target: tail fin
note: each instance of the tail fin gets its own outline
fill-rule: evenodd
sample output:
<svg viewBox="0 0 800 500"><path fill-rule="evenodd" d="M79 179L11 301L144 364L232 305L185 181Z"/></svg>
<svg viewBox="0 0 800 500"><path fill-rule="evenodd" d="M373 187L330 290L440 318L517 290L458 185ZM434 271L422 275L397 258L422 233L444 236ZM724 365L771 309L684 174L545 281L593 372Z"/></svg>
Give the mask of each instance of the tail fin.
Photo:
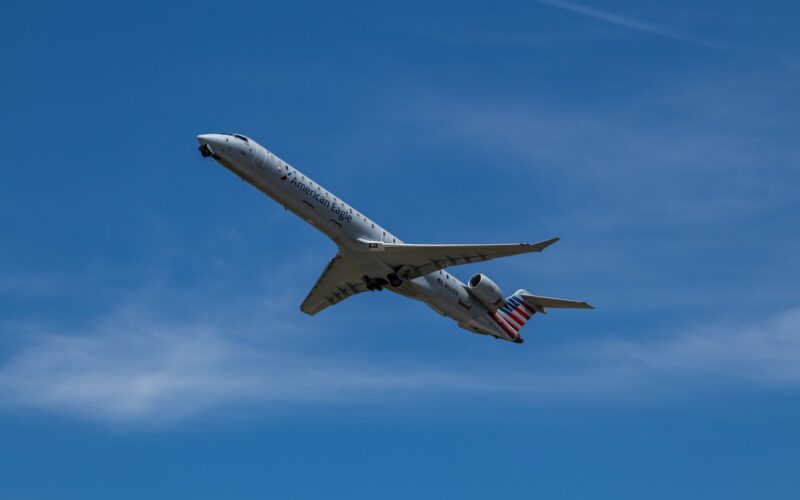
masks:
<svg viewBox="0 0 800 500"><path fill-rule="evenodd" d="M500 317L513 331L516 334L535 313L535 309L531 307L523 301L522 294L527 294L527 291L520 289L506 299L506 304L497 310L496 315Z"/></svg>

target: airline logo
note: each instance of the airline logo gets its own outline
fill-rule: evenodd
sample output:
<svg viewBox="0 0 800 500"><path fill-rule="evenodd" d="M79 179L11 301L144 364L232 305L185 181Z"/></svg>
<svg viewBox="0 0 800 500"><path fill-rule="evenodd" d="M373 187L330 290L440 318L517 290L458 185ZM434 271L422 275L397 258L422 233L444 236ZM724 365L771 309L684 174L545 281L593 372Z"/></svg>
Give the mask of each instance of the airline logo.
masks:
<svg viewBox="0 0 800 500"><path fill-rule="evenodd" d="M524 325L534 314L535 310L526 304L514 294L506 300L506 305L500 308L494 313L488 313L497 325L509 335L512 340L517 339L520 330Z"/></svg>

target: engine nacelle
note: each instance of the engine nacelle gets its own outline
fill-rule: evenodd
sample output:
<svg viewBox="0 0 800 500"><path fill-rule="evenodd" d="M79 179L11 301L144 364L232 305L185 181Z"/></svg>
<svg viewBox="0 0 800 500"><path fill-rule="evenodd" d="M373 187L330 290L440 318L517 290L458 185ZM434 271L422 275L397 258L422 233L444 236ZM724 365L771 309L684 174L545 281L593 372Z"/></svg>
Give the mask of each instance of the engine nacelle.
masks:
<svg viewBox="0 0 800 500"><path fill-rule="evenodd" d="M493 311L500 307L504 306L506 303L501 290L492 280L482 273L478 273L471 277L468 283L469 292L481 303Z"/></svg>

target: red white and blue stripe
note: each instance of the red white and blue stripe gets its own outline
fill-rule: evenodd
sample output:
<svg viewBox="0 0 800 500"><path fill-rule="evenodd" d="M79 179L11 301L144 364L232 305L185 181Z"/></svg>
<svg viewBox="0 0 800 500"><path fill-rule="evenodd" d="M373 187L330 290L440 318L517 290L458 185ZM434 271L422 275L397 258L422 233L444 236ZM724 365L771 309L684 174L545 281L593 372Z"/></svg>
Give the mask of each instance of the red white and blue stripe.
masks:
<svg viewBox="0 0 800 500"><path fill-rule="evenodd" d="M526 304L517 296L518 292L506 299L506 304L495 312L488 313L495 323L513 340L518 337L518 332L533 315L536 311Z"/></svg>

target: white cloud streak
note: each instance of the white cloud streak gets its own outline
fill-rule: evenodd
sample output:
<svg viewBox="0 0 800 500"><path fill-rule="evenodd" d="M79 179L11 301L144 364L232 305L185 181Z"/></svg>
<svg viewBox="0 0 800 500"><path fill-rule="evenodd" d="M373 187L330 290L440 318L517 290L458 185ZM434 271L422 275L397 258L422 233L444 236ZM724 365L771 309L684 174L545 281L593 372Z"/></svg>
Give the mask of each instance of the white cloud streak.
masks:
<svg viewBox="0 0 800 500"><path fill-rule="evenodd" d="M673 376L708 377L711 381L732 380L758 385L800 387L800 309L790 309L762 319L758 322L744 325L734 323L702 326L652 342L611 341L591 350L604 359L637 367L641 375L662 379Z"/></svg>
<svg viewBox="0 0 800 500"><path fill-rule="evenodd" d="M583 16L631 29L643 32L661 36L675 40L718 50L730 50L731 48L723 43L696 37L661 27L642 21L601 10L570 2L559 0L533 0L534 2L570 12Z"/></svg>
<svg viewBox="0 0 800 500"><path fill-rule="evenodd" d="M672 81L669 87L630 95L611 105L600 103L578 108L527 97L509 102L475 102L438 94L418 96L391 111L405 128L410 121L421 133L418 140L421 144L448 147L467 142L472 150L494 159L504 156L544 173L559 172L573 180L571 189L590 189L593 205L589 214L570 212L589 227L605 231L611 227L638 224L665 226L690 222L701 223L744 215L761 214L786 207L797 199L798 191L791 166L797 163L794 147L773 130L789 130L796 116L776 90L756 80Z"/></svg>
<svg viewBox="0 0 800 500"><path fill-rule="evenodd" d="M721 51L732 52L740 54L769 60L773 62L792 67L800 66L796 61L779 58L748 49L738 48L722 42L694 36L629 17L571 2L560 0L531 0L536 3L548 6L596 20L634 30L698 46Z"/></svg>
<svg viewBox="0 0 800 500"><path fill-rule="evenodd" d="M31 408L110 424L163 425L201 416L253 411L259 414L281 413L309 405L347 404L391 407L395 398L457 397L461 394L495 395L512 392L516 401L538 403L568 398L616 400L643 399L673 390L701 390L704 381L800 388L800 309L790 310L752 325L716 325L642 341L612 340L566 345L546 353L529 351L540 359L536 363L524 356L503 361L502 369L489 358L482 364L449 360L433 367L429 364L351 357L333 352L299 351L280 341L281 325L261 331L262 341L250 332L240 333L220 322L154 319L148 309L128 308L116 311L81 333L59 332L56 328L43 327L7 356L0 366L0 407Z"/></svg>
<svg viewBox="0 0 800 500"><path fill-rule="evenodd" d="M38 409L100 422L162 425L211 412L214 407L224 407L233 412L255 408L267 413L302 404L353 401L387 392L425 392L439 389L456 390L474 390L484 385L482 381L420 366L384 367L379 364L310 350L299 352L296 343L281 341L288 335L295 336L304 333L278 322L251 327L233 322L228 314L206 314L182 321L159 317L148 306L126 306L111 313L84 331L60 331L58 327L24 325L25 340L0 363L0 406ZM263 317L279 317L262 308Z"/></svg>

